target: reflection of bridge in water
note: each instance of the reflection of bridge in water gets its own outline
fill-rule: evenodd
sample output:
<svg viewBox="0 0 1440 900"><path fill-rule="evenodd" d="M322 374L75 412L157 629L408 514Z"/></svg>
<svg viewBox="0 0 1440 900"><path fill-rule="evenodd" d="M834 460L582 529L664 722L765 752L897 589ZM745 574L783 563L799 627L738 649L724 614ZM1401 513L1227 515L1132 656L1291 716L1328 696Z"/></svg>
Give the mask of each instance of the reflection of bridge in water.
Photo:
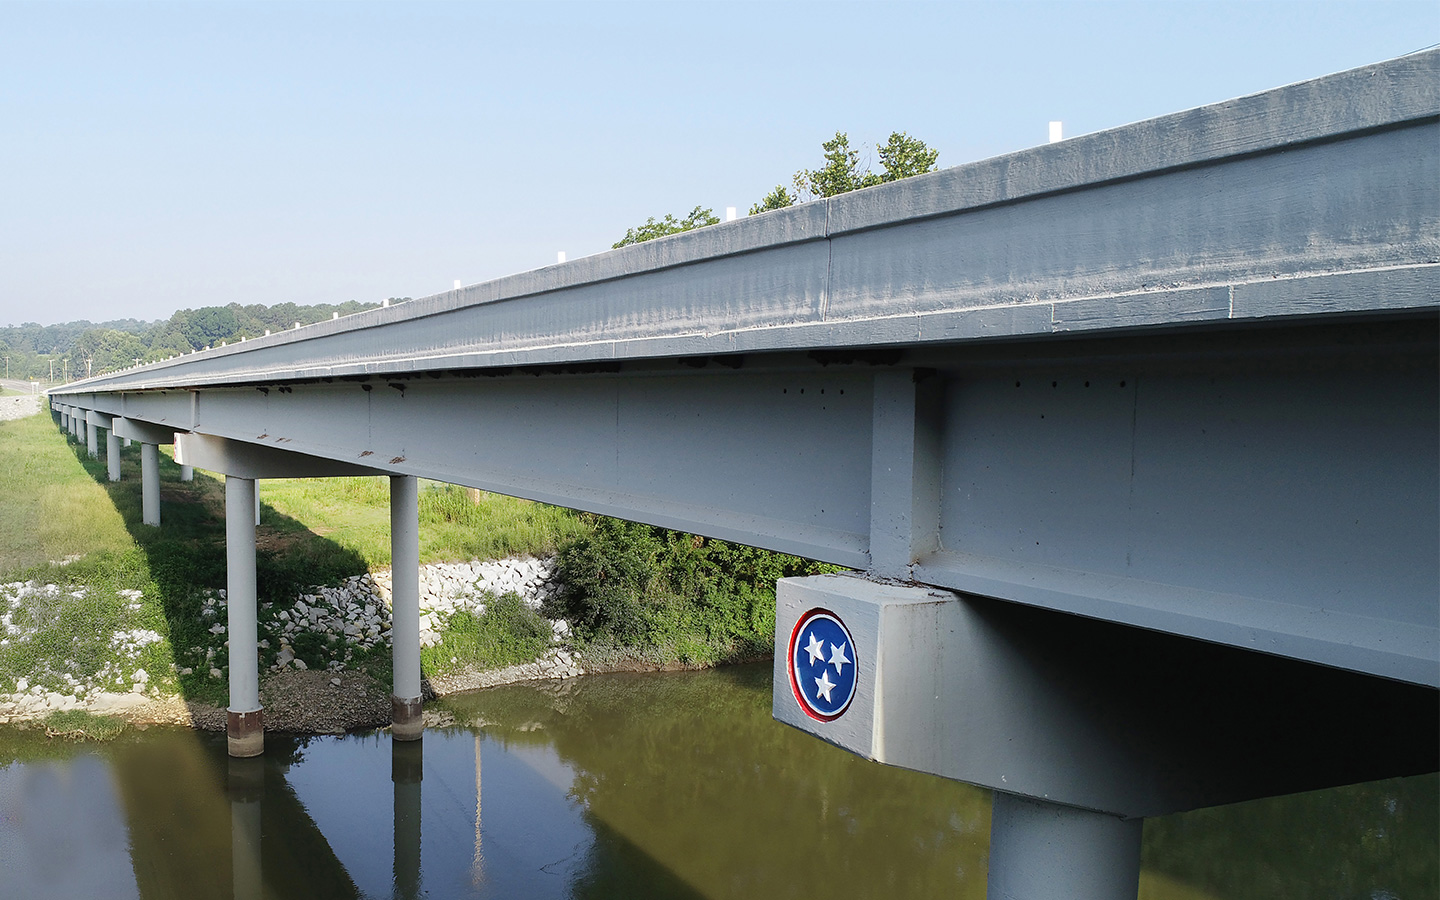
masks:
<svg viewBox="0 0 1440 900"><path fill-rule="evenodd" d="M852 566L865 576L781 583L775 717L873 758L997 790L990 881L996 896L1134 896L1141 820L1169 811L1436 768L1440 552L1436 310L1440 268L1440 52L1432 51L1289 87L78 383L51 394L56 413L98 453L97 428L142 441L147 522L160 522L154 444L175 442L179 462L227 474L232 753L259 753L262 723L253 653L255 479L378 473L392 476L396 737L419 737L416 480L422 476L698 532ZM856 673L854 703L829 722L802 710L785 667L791 626L811 608L831 609L851 628Z"/></svg>

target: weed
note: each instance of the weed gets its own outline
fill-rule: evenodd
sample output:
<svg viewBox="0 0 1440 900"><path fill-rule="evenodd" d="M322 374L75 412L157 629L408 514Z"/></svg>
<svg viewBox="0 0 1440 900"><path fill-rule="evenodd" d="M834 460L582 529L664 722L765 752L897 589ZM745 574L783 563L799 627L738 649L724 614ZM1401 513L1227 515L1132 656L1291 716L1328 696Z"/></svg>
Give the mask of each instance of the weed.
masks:
<svg viewBox="0 0 1440 900"><path fill-rule="evenodd" d="M488 598L484 613L459 612L448 620L441 643L422 650L422 666L427 672L440 673L469 668L474 669L496 668L534 661L548 650L554 640L550 622L529 607L514 593Z"/></svg>
<svg viewBox="0 0 1440 900"><path fill-rule="evenodd" d="M95 715L82 710L68 710L54 712L43 721L47 736L106 742L110 741L121 735L126 729L126 723L119 718Z"/></svg>

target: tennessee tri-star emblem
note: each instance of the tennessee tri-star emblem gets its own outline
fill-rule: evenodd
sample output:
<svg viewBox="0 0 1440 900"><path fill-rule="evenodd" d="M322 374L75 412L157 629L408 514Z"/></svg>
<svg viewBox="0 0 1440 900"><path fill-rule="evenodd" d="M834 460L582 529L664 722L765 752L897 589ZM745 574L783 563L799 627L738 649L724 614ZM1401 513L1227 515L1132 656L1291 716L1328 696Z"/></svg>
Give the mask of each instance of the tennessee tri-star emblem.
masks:
<svg viewBox="0 0 1440 900"><path fill-rule="evenodd" d="M820 721L832 721L844 714L854 697L858 680L856 658L852 637L843 622L832 611L816 608L805 613L796 624L790 638L787 666L794 695L803 710L811 717Z"/></svg>

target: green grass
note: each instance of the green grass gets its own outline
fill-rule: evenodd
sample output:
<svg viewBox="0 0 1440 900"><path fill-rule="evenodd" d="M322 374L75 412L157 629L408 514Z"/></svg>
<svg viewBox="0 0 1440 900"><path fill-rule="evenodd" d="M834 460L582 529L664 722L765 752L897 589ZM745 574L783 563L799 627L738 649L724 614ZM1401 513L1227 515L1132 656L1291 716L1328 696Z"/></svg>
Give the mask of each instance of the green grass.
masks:
<svg viewBox="0 0 1440 900"><path fill-rule="evenodd" d="M135 547L122 514L111 501L107 488L78 460L71 444L56 430L49 415L39 415L0 423L0 457L5 468L0 477L0 574L92 552L125 552ZM103 462L96 469L103 472Z"/></svg>
<svg viewBox="0 0 1440 900"><path fill-rule="evenodd" d="M572 510L486 492L471 492L458 486L422 481L419 497L421 563L486 560L523 555L541 556L554 554L562 543L588 532L589 526ZM354 478L269 480L262 482L262 522L266 520L265 507L294 521L294 530L308 530L362 556L372 569L390 565L389 502L388 478L377 476Z"/></svg>
<svg viewBox="0 0 1440 900"><path fill-rule="evenodd" d="M550 622L528 607L514 594L490 598L482 615L462 611L451 617L441 643L421 650L422 669L428 673L439 674L468 669L490 669L531 662L545 653L554 642Z"/></svg>
<svg viewBox="0 0 1440 900"><path fill-rule="evenodd" d="M45 719L44 725L47 736L106 742L114 739L126 730L126 724L123 720L112 717L95 715L81 710L68 710L53 713Z"/></svg>

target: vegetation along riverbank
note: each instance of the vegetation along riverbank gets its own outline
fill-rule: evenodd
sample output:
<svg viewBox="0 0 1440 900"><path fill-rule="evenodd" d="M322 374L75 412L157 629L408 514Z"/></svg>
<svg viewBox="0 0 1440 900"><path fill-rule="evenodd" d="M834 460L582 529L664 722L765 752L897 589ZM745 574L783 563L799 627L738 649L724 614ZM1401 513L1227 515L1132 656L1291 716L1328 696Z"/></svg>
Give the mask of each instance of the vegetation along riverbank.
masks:
<svg viewBox="0 0 1440 900"><path fill-rule="evenodd" d="M0 422L0 456L8 467L0 483L0 721L40 724L53 734L104 736L116 727L98 716L139 723L169 721L222 730L227 683L223 480L199 471L186 483L172 460L161 455L163 526L142 526L138 445L122 451L122 481L107 482L105 466L39 414ZM627 669L698 667L760 657L771 652L775 578L834 569L792 557L443 484L426 484L421 494L422 665L430 692L440 694L512 681ZM383 478L263 481L257 545L261 690L268 728L295 732L333 732L387 723L390 691L388 481Z"/></svg>

